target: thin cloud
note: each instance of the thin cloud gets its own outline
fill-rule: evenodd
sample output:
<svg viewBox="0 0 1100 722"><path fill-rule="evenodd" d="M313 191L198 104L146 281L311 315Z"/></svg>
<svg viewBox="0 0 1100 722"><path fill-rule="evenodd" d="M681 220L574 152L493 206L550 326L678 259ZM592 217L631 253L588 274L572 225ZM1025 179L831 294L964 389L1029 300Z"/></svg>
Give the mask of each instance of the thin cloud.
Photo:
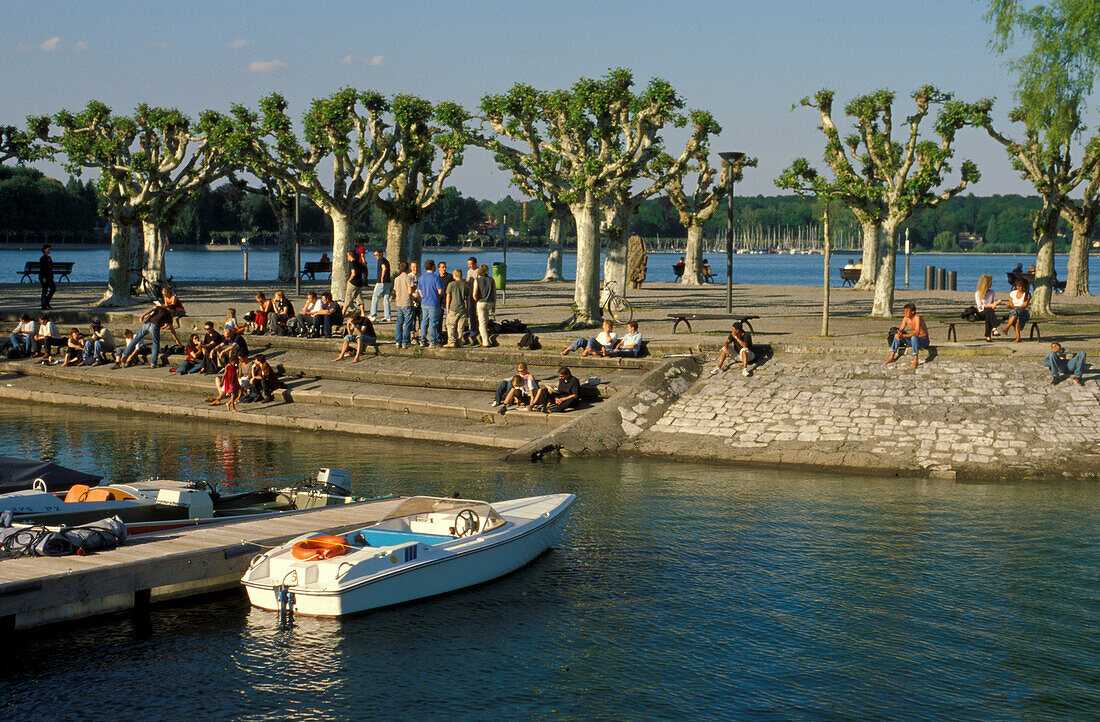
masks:
<svg viewBox="0 0 1100 722"><path fill-rule="evenodd" d="M352 64L353 58L351 54L347 54L344 58L341 59L339 64L343 66L348 66Z"/></svg>
<svg viewBox="0 0 1100 722"><path fill-rule="evenodd" d="M151 47L155 49L165 50L170 49L174 47L172 43L166 41L162 41L153 43Z"/></svg>
<svg viewBox="0 0 1100 722"><path fill-rule="evenodd" d="M277 60L269 61L255 61L248 64L247 69L249 73L270 73L286 69L289 66L285 62Z"/></svg>
<svg viewBox="0 0 1100 722"><path fill-rule="evenodd" d="M246 39L236 39L226 44L227 49L232 50L238 50L242 49L246 47L250 44L250 41Z"/></svg>
<svg viewBox="0 0 1100 722"><path fill-rule="evenodd" d="M381 67L384 63L385 59L383 55L375 55L366 60L365 64L372 67Z"/></svg>
<svg viewBox="0 0 1100 722"><path fill-rule="evenodd" d="M45 52L51 52L59 47L61 40L60 36L54 36L38 45L38 50Z"/></svg>
<svg viewBox="0 0 1100 722"><path fill-rule="evenodd" d="M74 45L73 50L77 52L83 52L87 50L88 46L85 41L81 40Z"/></svg>

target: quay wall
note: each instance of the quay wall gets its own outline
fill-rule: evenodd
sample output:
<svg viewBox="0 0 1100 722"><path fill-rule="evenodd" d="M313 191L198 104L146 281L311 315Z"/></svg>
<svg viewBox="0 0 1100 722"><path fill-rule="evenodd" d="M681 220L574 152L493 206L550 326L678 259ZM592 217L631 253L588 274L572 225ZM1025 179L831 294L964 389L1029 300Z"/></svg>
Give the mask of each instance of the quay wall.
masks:
<svg viewBox="0 0 1100 722"><path fill-rule="evenodd" d="M714 362L709 358L699 379L651 424L623 444L622 449L649 455L827 471L984 480L1012 480L1030 478L1100 479L1100 374L1087 372L1082 386L1067 378L1052 386L1049 372L1033 360L965 354L941 354L910 372L907 357L888 366L866 354L779 353L746 378L737 364L713 374Z"/></svg>

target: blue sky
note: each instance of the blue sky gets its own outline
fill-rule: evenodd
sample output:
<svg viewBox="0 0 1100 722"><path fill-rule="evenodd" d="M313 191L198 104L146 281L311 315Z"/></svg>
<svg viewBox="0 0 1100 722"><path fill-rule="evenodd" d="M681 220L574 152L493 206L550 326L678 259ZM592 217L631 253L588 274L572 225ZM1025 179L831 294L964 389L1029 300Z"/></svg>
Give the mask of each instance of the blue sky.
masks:
<svg viewBox="0 0 1100 722"><path fill-rule="evenodd" d="M793 2L630 1L598 2L442 2L237 2L4 0L0 7L0 123L21 123L26 114L80 108L90 99L100 99L118 111L129 111L140 102L177 107L193 115L206 108L226 110L233 101L254 106L260 97L276 89L286 95L297 118L310 100L349 85L388 93L407 92L435 100L454 99L473 110L481 96L524 81L543 88L569 87L580 76L599 76L614 67L631 67L640 85L655 75L669 80L691 106L711 110L725 129L713 148L745 151L761 160L738 187L738 194L775 194L772 180L795 156L820 161L823 142L813 110L790 110L793 102L825 86L836 90L839 105L854 95L885 87L899 92L895 115L903 118L910 106L907 93L928 82L964 98L997 97L996 115L1003 119L1011 104L1013 82L1001 59L989 53L983 3L955 0ZM984 180L971 187L976 194L1032 193L1012 170L1002 149L982 133L970 130L961 135L958 156L978 162ZM517 192L484 152L474 149L452 180L465 194L494 199Z"/></svg>

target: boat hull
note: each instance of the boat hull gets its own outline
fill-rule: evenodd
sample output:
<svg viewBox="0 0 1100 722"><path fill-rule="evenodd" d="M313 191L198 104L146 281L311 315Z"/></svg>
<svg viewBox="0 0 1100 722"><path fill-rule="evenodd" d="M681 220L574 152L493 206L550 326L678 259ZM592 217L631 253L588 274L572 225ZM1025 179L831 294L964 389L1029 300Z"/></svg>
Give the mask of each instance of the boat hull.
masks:
<svg viewBox="0 0 1100 722"><path fill-rule="evenodd" d="M552 513L502 530L500 534L487 533L467 541L461 540L452 547L449 543L446 555L425 559L421 562L397 566L391 571L369 577L344 589L319 591L291 587L289 591L294 595L293 612L309 616L338 617L448 593L500 578L530 563L558 541L565 514L574 499L571 495L562 495L570 497ZM248 582L247 575L244 582L251 604L261 608L278 612L279 605L276 586Z"/></svg>

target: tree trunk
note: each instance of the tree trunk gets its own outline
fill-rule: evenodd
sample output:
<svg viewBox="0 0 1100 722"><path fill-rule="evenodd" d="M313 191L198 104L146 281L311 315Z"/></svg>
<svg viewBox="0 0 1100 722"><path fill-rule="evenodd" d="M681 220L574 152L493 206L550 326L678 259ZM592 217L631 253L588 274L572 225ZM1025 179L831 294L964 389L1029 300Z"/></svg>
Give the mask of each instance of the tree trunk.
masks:
<svg viewBox="0 0 1100 722"><path fill-rule="evenodd" d="M704 284L702 271L703 259L702 226L694 224L687 226L687 240L685 254L685 265L681 283L688 285L696 286Z"/></svg>
<svg viewBox="0 0 1100 722"><path fill-rule="evenodd" d="M893 306L895 286L896 264L896 230L898 221L888 220L878 227L878 268L874 290L873 308L870 316L880 318L891 318L893 314Z"/></svg>
<svg viewBox="0 0 1100 722"><path fill-rule="evenodd" d="M1089 253L1093 228L1095 224L1095 218L1090 217L1083 221L1071 224L1073 235L1069 252L1065 296L1086 296L1091 295L1089 291Z"/></svg>
<svg viewBox="0 0 1100 722"><path fill-rule="evenodd" d="M549 248L546 270L543 280L545 282L559 282L564 280L562 268L562 261L565 238L566 225L569 214L569 210L567 206L553 207L550 217Z"/></svg>
<svg viewBox="0 0 1100 722"><path fill-rule="evenodd" d="M423 228L421 223L410 224L407 232L408 262L416 261L422 269L423 237Z"/></svg>
<svg viewBox="0 0 1100 722"><path fill-rule="evenodd" d="M408 222L397 218L387 218L386 229L386 257L394 270L403 262L409 262L410 253L409 244L409 234L410 226Z"/></svg>
<svg viewBox="0 0 1100 722"><path fill-rule="evenodd" d="M143 261L141 273L145 280L152 284L163 285L165 275L166 236L163 230L155 223L147 220L142 222L143 248Z"/></svg>
<svg viewBox="0 0 1100 722"><path fill-rule="evenodd" d="M349 269L347 253L353 249L354 239L353 227L356 220L340 211L333 210L328 213L333 225L333 248L331 257L332 267L330 286L330 291L334 300L342 300L349 274Z"/></svg>
<svg viewBox="0 0 1100 722"><path fill-rule="evenodd" d="M144 222L139 221L135 221L130 224L129 229L130 240L129 281L131 286L140 284L142 280L142 273L144 266L144 257L145 253L143 227Z"/></svg>
<svg viewBox="0 0 1100 722"><path fill-rule="evenodd" d="M294 281L297 274L295 252L295 227L292 213L288 214L283 214L278 217L278 243L279 255L278 282L289 283Z"/></svg>
<svg viewBox="0 0 1100 722"><path fill-rule="evenodd" d="M629 225L632 214L632 207L616 206L608 211L606 217L609 230L609 244L603 270L605 283L613 287L617 293L625 295L626 289L627 259L627 240L629 236Z"/></svg>
<svg viewBox="0 0 1100 722"><path fill-rule="evenodd" d="M823 214L824 252L823 262L824 268L824 280L822 318L822 328L821 335L826 338L829 334L830 292L831 235L829 206L826 198Z"/></svg>
<svg viewBox="0 0 1100 722"><path fill-rule="evenodd" d="M861 233L863 250L861 274L859 279L852 287L857 290L873 290L875 286L879 263L879 249L877 240L879 236L879 230L878 225L872 221L868 221L861 224Z"/></svg>
<svg viewBox="0 0 1100 722"><path fill-rule="evenodd" d="M130 287L129 277L130 261L130 229L120 218L114 217L111 221L111 240L107 288L101 299L97 302L96 306L123 306L132 303L129 291Z"/></svg>
<svg viewBox="0 0 1100 722"><path fill-rule="evenodd" d="M601 319L599 300L600 281L599 272L600 241L598 230L599 206L590 191L584 195L582 202L570 204L570 209L576 225L577 239L577 269L574 294L574 303L578 320L594 324Z"/></svg>
<svg viewBox="0 0 1100 722"><path fill-rule="evenodd" d="M1054 315L1051 304L1052 294L1052 283L1054 271L1054 242L1060 215L1056 204L1044 198L1043 206L1038 212L1034 226L1038 244L1035 267L1035 285L1029 307L1030 315L1034 317L1050 317Z"/></svg>

